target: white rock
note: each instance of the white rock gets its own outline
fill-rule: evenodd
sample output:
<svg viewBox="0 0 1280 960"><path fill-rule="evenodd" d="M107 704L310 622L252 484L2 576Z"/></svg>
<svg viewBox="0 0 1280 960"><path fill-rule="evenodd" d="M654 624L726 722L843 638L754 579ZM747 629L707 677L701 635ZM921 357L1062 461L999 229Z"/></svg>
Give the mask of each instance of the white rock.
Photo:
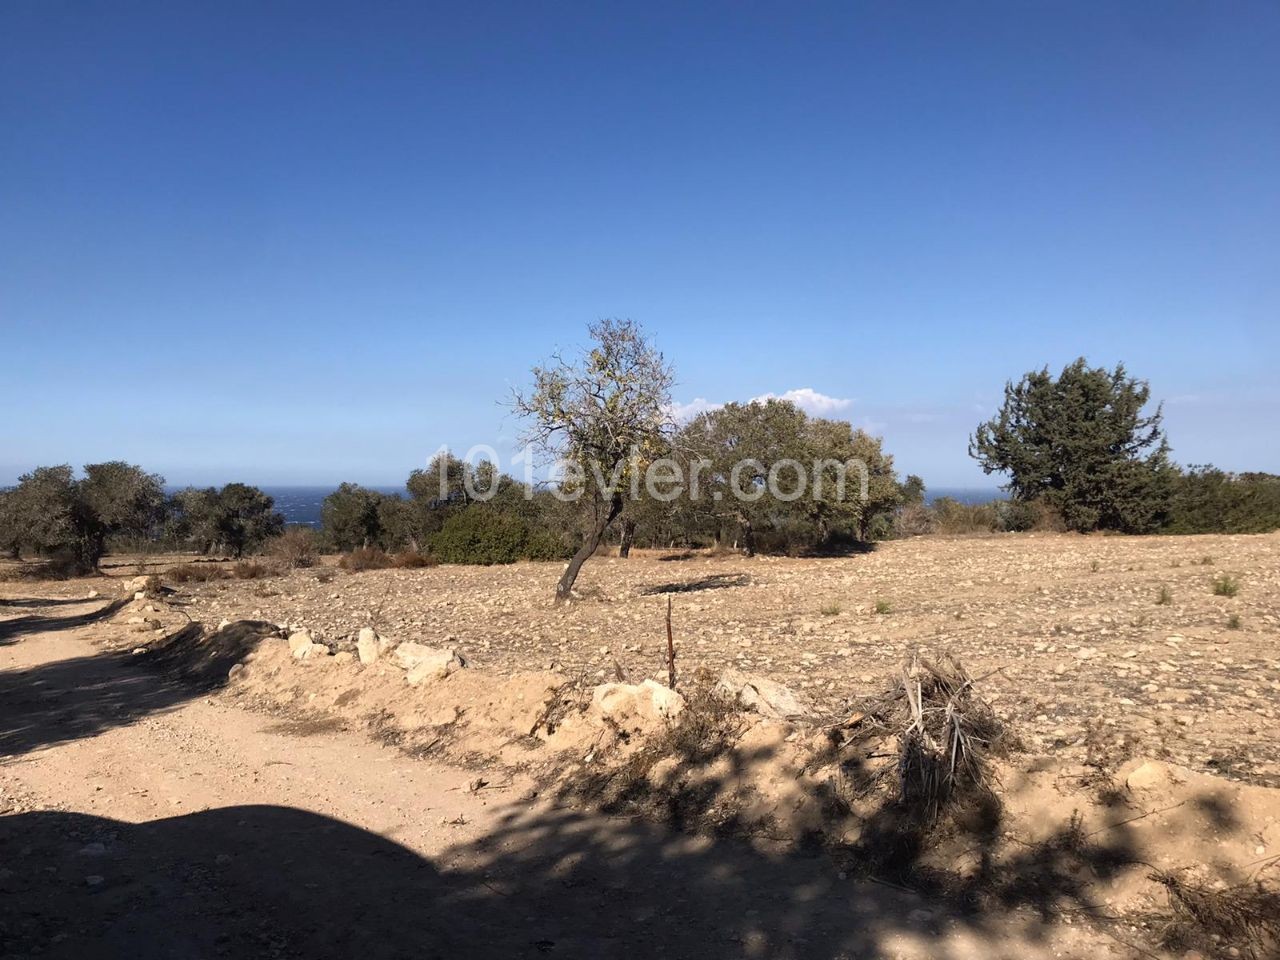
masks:
<svg viewBox="0 0 1280 960"><path fill-rule="evenodd" d="M416 685L426 681L441 680L458 670L465 668L466 662L450 648L425 648L433 651L427 655L416 654L413 666L408 669L406 679L409 684ZM397 647L397 652L404 646Z"/></svg>
<svg viewBox="0 0 1280 960"><path fill-rule="evenodd" d="M313 638L309 631L305 629L301 629L289 635L287 641L291 654L297 656L298 651L305 648L313 643Z"/></svg>
<svg viewBox="0 0 1280 960"><path fill-rule="evenodd" d="M330 656L330 650L326 645L312 642L304 646L300 646L293 650L292 655L295 659L302 660L317 659Z"/></svg>
<svg viewBox="0 0 1280 960"><path fill-rule="evenodd" d="M357 650L361 664L370 664L378 660L380 656L389 649L390 643L384 638L380 637L372 627L364 627L359 632L357 643Z"/></svg>
<svg viewBox="0 0 1280 960"><path fill-rule="evenodd" d="M597 717L609 720L618 726L630 730L638 730L654 728L678 716L685 707L685 700L680 694L650 679L646 679L640 684L610 683L597 686L593 691L591 710Z"/></svg>
<svg viewBox="0 0 1280 960"><path fill-rule="evenodd" d="M392 659L396 665L406 670L411 670L421 662L428 660L438 660L443 652L453 656L457 656L451 648L434 647L415 642L405 642L397 645L392 653Z"/></svg>
<svg viewBox="0 0 1280 960"><path fill-rule="evenodd" d="M809 712L808 708L796 693L784 685L771 680L734 669L728 669L723 672L717 682L713 692L718 696L731 701L744 708L773 719L784 719L788 717L804 715Z"/></svg>

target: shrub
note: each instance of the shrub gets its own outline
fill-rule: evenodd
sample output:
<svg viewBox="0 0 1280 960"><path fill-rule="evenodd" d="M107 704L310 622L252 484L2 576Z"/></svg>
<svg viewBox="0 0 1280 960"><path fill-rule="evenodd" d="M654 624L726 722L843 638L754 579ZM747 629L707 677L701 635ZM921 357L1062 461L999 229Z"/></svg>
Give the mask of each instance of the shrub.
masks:
<svg viewBox="0 0 1280 960"><path fill-rule="evenodd" d="M345 554L339 561L339 566L351 572L360 572L369 570L384 569L393 566L393 561L381 548L373 547L362 547Z"/></svg>
<svg viewBox="0 0 1280 960"><path fill-rule="evenodd" d="M886 615L892 612L892 605L889 601L882 599L877 599L874 604L874 610L877 615Z"/></svg>
<svg viewBox="0 0 1280 960"><path fill-rule="evenodd" d="M964 504L950 497L941 497L934 501L930 508L934 518L933 527L934 532L945 534L960 534L987 533L995 531L1000 524L995 504Z"/></svg>
<svg viewBox="0 0 1280 960"><path fill-rule="evenodd" d="M279 561L287 568L292 569L310 567L314 565L318 557L317 537L313 530L304 526L290 526L280 536L271 541L268 547L268 555Z"/></svg>
<svg viewBox="0 0 1280 960"><path fill-rule="evenodd" d="M1236 578L1224 573L1215 578L1213 582L1212 589L1213 594L1218 596L1231 597L1236 596L1239 591L1239 582Z"/></svg>
<svg viewBox="0 0 1280 960"><path fill-rule="evenodd" d="M279 572L275 566L255 560L240 560L233 564L230 569L231 577L242 580L252 580L272 576Z"/></svg>
<svg viewBox="0 0 1280 960"><path fill-rule="evenodd" d="M922 503L910 503L902 507L894 518L892 535L897 538L901 538L924 535L934 532L934 516L931 510Z"/></svg>
<svg viewBox="0 0 1280 960"><path fill-rule="evenodd" d="M433 567L438 565L438 561L433 557L414 551L402 551L389 556L391 566L400 569L408 569Z"/></svg>
<svg viewBox="0 0 1280 960"><path fill-rule="evenodd" d="M456 512L447 519L441 529L432 539L432 553L440 562L449 563L491 565L515 562L522 559L533 560L563 559L570 554L563 540L549 531L533 527L521 517L478 505Z"/></svg>
<svg viewBox="0 0 1280 960"><path fill-rule="evenodd" d="M1040 512L1035 504L1026 501L1016 500L1011 500L997 504L997 512L999 521L1004 530L1011 532L1022 532L1034 530L1040 518Z"/></svg>
<svg viewBox="0 0 1280 960"><path fill-rule="evenodd" d="M1262 473L1233 474L1208 466L1192 466L1178 476L1170 502L1170 516L1165 530L1172 533L1266 533L1280 528L1280 477Z"/></svg>
<svg viewBox="0 0 1280 960"><path fill-rule="evenodd" d="M820 613L824 616L835 616L840 614L842 610L842 605L838 602L833 601L823 604L820 608Z"/></svg>
<svg viewBox="0 0 1280 960"><path fill-rule="evenodd" d="M1168 605L1172 603L1173 596L1172 592L1168 586L1161 586L1156 601L1157 605Z"/></svg>
<svg viewBox="0 0 1280 960"><path fill-rule="evenodd" d="M1227 628L1231 630L1238 630L1242 628L1242 621L1239 614L1232 614L1228 619Z"/></svg>

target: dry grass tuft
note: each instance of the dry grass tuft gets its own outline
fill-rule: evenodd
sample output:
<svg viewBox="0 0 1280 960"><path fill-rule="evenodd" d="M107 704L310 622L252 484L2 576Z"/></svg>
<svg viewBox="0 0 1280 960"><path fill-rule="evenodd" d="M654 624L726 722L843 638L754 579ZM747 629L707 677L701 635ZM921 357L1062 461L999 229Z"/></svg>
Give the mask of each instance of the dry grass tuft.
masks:
<svg viewBox="0 0 1280 960"><path fill-rule="evenodd" d="M399 569L408 569L425 568L438 566L438 562L434 557L413 551L403 551L390 555L390 566Z"/></svg>
<svg viewBox="0 0 1280 960"><path fill-rule="evenodd" d="M289 569L305 568L314 566L320 556L315 532L308 527L300 526L289 527L268 545L268 554Z"/></svg>
<svg viewBox="0 0 1280 960"><path fill-rule="evenodd" d="M188 583L192 582L203 583L227 578L227 571L221 564L206 562L191 562L174 567L164 572L164 577L172 583Z"/></svg>
<svg viewBox="0 0 1280 960"><path fill-rule="evenodd" d="M386 569L395 566L392 558L381 549L376 547L364 547L352 551L342 556L339 561L339 565L342 569L352 572L362 572L368 570Z"/></svg>
<svg viewBox="0 0 1280 960"><path fill-rule="evenodd" d="M274 564L253 560L239 560L230 567L230 574L233 578L241 580L255 580L277 575L280 571Z"/></svg>

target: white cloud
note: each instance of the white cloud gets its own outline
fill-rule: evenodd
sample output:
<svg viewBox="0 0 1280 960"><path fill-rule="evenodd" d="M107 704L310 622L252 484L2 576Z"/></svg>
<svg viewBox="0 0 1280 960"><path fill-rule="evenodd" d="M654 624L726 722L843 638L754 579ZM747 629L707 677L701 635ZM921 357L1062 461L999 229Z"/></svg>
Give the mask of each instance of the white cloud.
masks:
<svg viewBox="0 0 1280 960"><path fill-rule="evenodd" d="M670 415L678 423L687 422L702 413L711 411L722 407L723 403L715 403L700 397L686 403L673 403L669 408Z"/></svg>
<svg viewBox="0 0 1280 960"><path fill-rule="evenodd" d="M810 415L826 417L846 410L853 405L854 399L831 397L808 387L788 390L780 394L770 392L751 398L750 402L764 402L771 399L776 399L790 402ZM713 402L701 396L690 401L672 403L668 409L671 416L677 423L684 423L703 413L716 410L724 406L724 402Z"/></svg>
<svg viewBox="0 0 1280 960"><path fill-rule="evenodd" d="M751 402L773 399L788 401L807 413L817 416L825 416L844 411L851 407L854 401L850 398L839 398L826 395L808 387L791 389L781 394L769 393L753 398Z"/></svg>

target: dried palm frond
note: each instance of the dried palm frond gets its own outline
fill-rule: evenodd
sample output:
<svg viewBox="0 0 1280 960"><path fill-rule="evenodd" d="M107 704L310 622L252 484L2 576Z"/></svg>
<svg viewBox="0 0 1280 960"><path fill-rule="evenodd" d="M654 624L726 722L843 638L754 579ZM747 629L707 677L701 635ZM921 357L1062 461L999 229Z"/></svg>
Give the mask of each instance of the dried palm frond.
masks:
<svg viewBox="0 0 1280 960"><path fill-rule="evenodd" d="M863 739L897 736L896 791L900 803L919 823L932 824L956 797L990 794L995 779L987 758L991 749L1004 735L1003 726L988 704L976 693L973 679L957 659L947 654L934 661L917 655L905 665L888 693L865 705L837 727Z"/></svg>

